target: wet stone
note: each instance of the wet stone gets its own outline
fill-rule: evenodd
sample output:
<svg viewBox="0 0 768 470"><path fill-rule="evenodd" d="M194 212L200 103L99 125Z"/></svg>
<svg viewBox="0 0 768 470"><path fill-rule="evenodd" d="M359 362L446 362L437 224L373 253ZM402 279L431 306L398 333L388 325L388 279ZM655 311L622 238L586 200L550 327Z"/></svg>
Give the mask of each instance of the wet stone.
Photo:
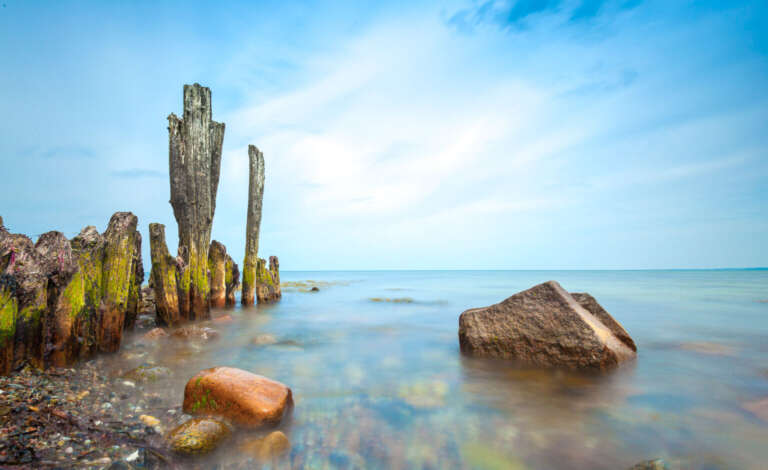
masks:
<svg viewBox="0 0 768 470"><path fill-rule="evenodd" d="M166 379L172 376L172 371L167 367L147 365L142 365L135 368L124 374L123 378L128 379L136 383L147 383L156 382L160 380Z"/></svg>
<svg viewBox="0 0 768 470"><path fill-rule="evenodd" d="M231 430L229 426L222 421L210 418L194 418L183 423L169 432L166 437L166 441L170 449L177 453L188 455L196 455L208 453L212 451L224 440L230 436Z"/></svg>
<svg viewBox="0 0 768 470"><path fill-rule="evenodd" d="M663 459L656 459L652 460L649 460L637 463L637 464L633 466L628 470L669 470L670 467L667 464Z"/></svg>

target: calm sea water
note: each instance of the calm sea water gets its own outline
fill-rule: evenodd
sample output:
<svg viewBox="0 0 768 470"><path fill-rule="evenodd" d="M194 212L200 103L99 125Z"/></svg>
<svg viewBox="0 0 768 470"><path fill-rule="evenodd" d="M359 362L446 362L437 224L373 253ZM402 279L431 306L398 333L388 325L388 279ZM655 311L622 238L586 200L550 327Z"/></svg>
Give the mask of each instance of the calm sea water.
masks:
<svg viewBox="0 0 768 470"><path fill-rule="evenodd" d="M234 365L291 385L296 404L288 433L293 449L280 465L296 468L437 469L624 469L645 458L664 457L679 468L722 469L768 469L768 424L744 409L742 404L768 396L768 302L768 275L768 271L474 271L282 272L282 281L321 281L319 293L286 288L279 304L232 310L235 323L219 327L223 338L196 351L193 360L176 365L182 376L215 365ZM505 363L461 357L457 341L458 315L466 309L496 303L519 291L554 278L570 291L589 292L628 330L640 349L637 361L613 373L599 377L515 368ZM284 343L265 346L252 345L252 338L268 333Z"/></svg>

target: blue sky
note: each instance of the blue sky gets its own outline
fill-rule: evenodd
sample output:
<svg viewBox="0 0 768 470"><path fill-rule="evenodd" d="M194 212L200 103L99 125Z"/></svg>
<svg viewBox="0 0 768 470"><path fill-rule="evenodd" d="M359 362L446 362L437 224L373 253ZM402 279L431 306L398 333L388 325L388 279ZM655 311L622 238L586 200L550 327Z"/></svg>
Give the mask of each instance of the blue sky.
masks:
<svg viewBox="0 0 768 470"><path fill-rule="evenodd" d="M176 243L167 176L167 114L181 112L182 84L197 82L212 88L214 119L227 123L214 235L239 262L243 255L247 191L247 144L254 143L265 153L267 178L260 254L278 254L283 269L364 269L686 268L768 266L768 8L763 1L520 0L516 1L380 2L44 2L0 0L0 110L2 181L0 185L0 213L11 230L33 236L55 228L72 237L89 223L103 230L112 212L126 209L138 214L144 235L150 222L166 223L171 252Z"/></svg>

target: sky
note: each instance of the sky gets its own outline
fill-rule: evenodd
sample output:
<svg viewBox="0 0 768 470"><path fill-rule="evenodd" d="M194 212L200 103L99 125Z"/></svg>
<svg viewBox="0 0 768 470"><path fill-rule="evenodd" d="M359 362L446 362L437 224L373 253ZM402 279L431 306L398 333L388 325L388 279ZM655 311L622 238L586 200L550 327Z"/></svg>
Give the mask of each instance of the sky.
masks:
<svg viewBox="0 0 768 470"><path fill-rule="evenodd" d="M176 252L176 225L169 202L167 115L182 112L182 85L197 82L212 89L213 119L226 124L221 175L213 233L238 263L243 259L248 185L247 144L256 144L265 154L266 172L260 256L278 255L283 270L448 269L634 269L768 266L768 5L765 1L575 0L344 2L117 2L0 0L0 213L8 229L34 238L52 229L72 237L88 224L104 230L112 212L127 210L139 216L145 264L149 268L148 223L165 223L170 252Z"/></svg>

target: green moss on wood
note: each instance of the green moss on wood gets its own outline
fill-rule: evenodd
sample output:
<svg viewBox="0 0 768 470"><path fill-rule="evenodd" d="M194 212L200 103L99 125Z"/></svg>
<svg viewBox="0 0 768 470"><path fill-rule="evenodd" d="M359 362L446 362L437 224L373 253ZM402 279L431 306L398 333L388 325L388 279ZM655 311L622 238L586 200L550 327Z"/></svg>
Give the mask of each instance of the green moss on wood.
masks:
<svg viewBox="0 0 768 470"><path fill-rule="evenodd" d="M104 299L122 310L126 308L129 295L130 279L132 276L133 268L132 263L135 244L135 233L130 233L128 236L124 237L116 244L107 244L104 266L104 282L103 289Z"/></svg>
<svg viewBox="0 0 768 470"><path fill-rule="evenodd" d="M85 290L82 273L78 270L73 276L70 282L62 293L62 297L69 309L69 315L71 318L75 318L81 314L85 307Z"/></svg>
<svg viewBox="0 0 768 470"><path fill-rule="evenodd" d="M225 264L225 285L231 285L233 282L233 272L232 274L233 263L231 260L227 260Z"/></svg>
<svg viewBox="0 0 768 470"><path fill-rule="evenodd" d="M14 336L16 328L16 323L18 312L18 306L16 300L9 291L4 289L0 291L0 346L4 346L7 340L12 340Z"/></svg>

